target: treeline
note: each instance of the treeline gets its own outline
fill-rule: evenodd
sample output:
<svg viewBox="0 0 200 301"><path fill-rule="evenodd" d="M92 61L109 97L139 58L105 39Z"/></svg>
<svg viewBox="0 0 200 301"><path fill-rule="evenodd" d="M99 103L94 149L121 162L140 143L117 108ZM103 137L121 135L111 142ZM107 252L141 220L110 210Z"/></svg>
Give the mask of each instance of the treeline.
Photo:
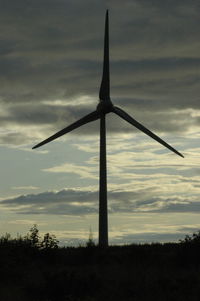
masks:
<svg viewBox="0 0 200 301"><path fill-rule="evenodd" d="M36 224L34 224L30 229L28 233L24 236L19 235L15 238L12 237L10 233L6 233L6 234L1 236L0 239L0 246L18 246L29 247L43 250L50 249L56 249L58 248L58 244L59 242L54 234L47 233L42 237L40 236L39 231L39 230Z"/></svg>
<svg viewBox="0 0 200 301"><path fill-rule="evenodd" d="M28 233L24 236L18 234L16 238L13 238L10 233L6 233L0 237L0 246L5 245L9 245L28 246L39 249L57 249L59 246L59 241L54 234L47 233L42 237L40 236L39 231L37 224L34 224L30 229ZM182 245L190 244L195 245L200 245L200 230L190 235L186 235L184 239L180 239L179 242ZM91 229L90 230L89 236L88 240L85 245L87 247L98 247L98 245L96 245L94 241L93 236ZM160 243L153 243L150 245L155 245ZM78 246L83 248L83 245ZM131 244L134 245L136 244ZM147 245L149 244L144 244Z"/></svg>

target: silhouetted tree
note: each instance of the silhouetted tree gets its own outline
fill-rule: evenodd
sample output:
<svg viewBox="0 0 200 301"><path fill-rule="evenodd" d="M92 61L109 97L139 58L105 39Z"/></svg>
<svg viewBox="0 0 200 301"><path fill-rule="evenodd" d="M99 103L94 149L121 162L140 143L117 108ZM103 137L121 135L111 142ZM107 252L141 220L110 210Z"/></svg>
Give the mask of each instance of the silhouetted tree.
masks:
<svg viewBox="0 0 200 301"><path fill-rule="evenodd" d="M86 241L86 246L89 247L94 247L95 245L95 243L93 239L93 235L91 227L90 228L89 238L87 242Z"/></svg>
<svg viewBox="0 0 200 301"><path fill-rule="evenodd" d="M46 233L44 236L43 241L41 243L41 248L44 249L54 249L58 248L58 244L59 242L56 238L56 236L52 234Z"/></svg>
<svg viewBox="0 0 200 301"><path fill-rule="evenodd" d="M6 232L5 234L0 237L0 242L1 244L5 244L9 242L10 240L11 242L12 237L11 239L11 234Z"/></svg>
<svg viewBox="0 0 200 301"><path fill-rule="evenodd" d="M187 235L185 237L183 240L178 240L182 243L191 243L200 244L200 230L197 232L192 234L191 236Z"/></svg>
<svg viewBox="0 0 200 301"><path fill-rule="evenodd" d="M36 224L34 224L32 228L30 228L29 233L24 237L25 241L26 239L28 243L29 242L32 247L40 247L40 240L39 231Z"/></svg>

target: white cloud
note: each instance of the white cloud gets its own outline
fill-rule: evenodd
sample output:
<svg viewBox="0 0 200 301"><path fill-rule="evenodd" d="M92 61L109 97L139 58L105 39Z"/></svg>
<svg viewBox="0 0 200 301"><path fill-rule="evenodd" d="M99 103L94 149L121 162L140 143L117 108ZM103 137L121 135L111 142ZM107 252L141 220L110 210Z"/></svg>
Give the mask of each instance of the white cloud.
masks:
<svg viewBox="0 0 200 301"><path fill-rule="evenodd" d="M28 225L34 226L32 225L37 224L37 226L42 226L47 224L44 222L42 223L41 221L39 224L35 221L37 220L33 220L29 219L30 220L22 219L24 220L15 219L17 220L9 221L8 224L19 225L26 225L30 226Z"/></svg>
<svg viewBox="0 0 200 301"><path fill-rule="evenodd" d="M95 167L90 166L90 167L82 165L78 165L70 163L66 163L61 165L52 167L51 168L43 169L43 171L53 173L71 173L79 175L81 178L85 178L98 179L97 172L97 168Z"/></svg>
<svg viewBox="0 0 200 301"><path fill-rule="evenodd" d="M12 187L12 189L17 190L35 190L39 189L39 187L33 186L19 186L15 187Z"/></svg>

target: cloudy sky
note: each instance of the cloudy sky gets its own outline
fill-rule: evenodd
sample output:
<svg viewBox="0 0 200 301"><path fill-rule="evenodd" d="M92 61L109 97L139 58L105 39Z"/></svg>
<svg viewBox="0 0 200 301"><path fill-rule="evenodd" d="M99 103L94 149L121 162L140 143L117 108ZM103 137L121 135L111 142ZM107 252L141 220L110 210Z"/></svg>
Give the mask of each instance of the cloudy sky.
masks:
<svg viewBox="0 0 200 301"><path fill-rule="evenodd" d="M109 8L110 20L110 60L112 101L185 155L184 159L169 151L147 136L112 114L107 115L107 137L109 232L110 243L115 244L150 241L176 241L200 229L200 154L200 8L198 0L165 0L127 0L123 1L75 0L0 0L0 167L0 235L9 232L14 236L26 233L35 222L42 233L50 232L55 234L62 243L75 244L88 239L90 226L94 237L98 238L98 175L99 121L87 125L39 149L31 150L34 145L59 130L94 110L97 104L102 71L102 56L105 12Z"/></svg>

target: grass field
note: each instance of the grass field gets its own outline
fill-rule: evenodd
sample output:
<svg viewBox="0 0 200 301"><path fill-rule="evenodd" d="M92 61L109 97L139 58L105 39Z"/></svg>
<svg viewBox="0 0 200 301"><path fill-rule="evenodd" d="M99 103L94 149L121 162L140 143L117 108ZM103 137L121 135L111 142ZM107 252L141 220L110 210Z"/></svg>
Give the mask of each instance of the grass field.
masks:
<svg viewBox="0 0 200 301"><path fill-rule="evenodd" d="M113 246L106 249L101 249L94 246L90 247L66 248L46 248L40 249L21 240L2 240L0 244L0 300L5 301L55 301L53 300L64 301L125 300L158 300L162 301L185 300L200 300L200 244L198 238L196 241L188 240L178 243Z"/></svg>

